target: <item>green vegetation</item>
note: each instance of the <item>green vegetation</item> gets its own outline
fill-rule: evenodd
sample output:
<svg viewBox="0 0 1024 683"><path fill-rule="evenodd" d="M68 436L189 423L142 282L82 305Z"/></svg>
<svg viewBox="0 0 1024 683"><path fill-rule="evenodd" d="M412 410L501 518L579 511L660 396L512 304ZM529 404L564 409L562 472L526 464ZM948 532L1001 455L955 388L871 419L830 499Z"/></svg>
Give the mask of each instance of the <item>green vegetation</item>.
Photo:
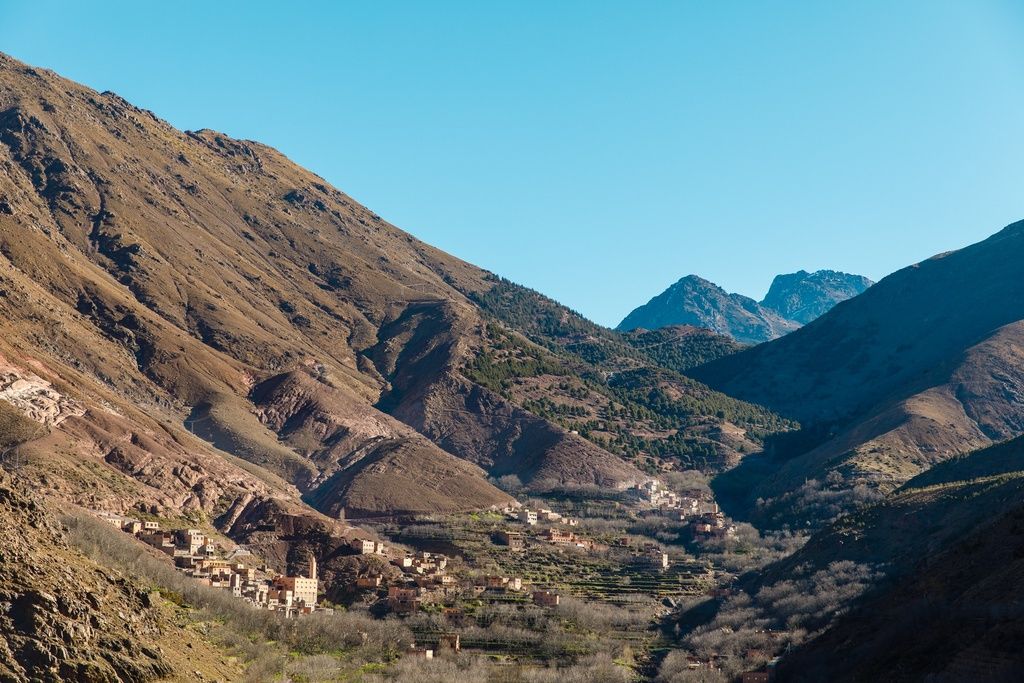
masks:
<svg viewBox="0 0 1024 683"><path fill-rule="evenodd" d="M642 352L662 367L681 373L698 366L738 352L747 347L730 338L707 331L676 327L668 327L655 330L637 330L625 333L621 336L630 346Z"/></svg>
<svg viewBox="0 0 1024 683"><path fill-rule="evenodd" d="M507 392L510 381L517 378L545 375L566 375L569 371L565 364L509 333L492 323L487 325L487 336L491 343L487 351L476 356L473 360L463 371L473 381L492 390L503 394Z"/></svg>
<svg viewBox="0 0 1024 683"><path fill-rule="evenodd" d="M522 286L503 278L495 278L495 285L485 293L471 293L471 298L483 309L498 319L523 332L536 341L540 339L552 340L552 345L556 348L568 340L579 342L578 337L594 337L614 345L621 345L617 334L588 320L578 313L531 289ZM555 343L554 340L563 340L561 344Z"/></svg>
<svg viewBox="0 0 1024 683"><path fill-rule="evenodd" d="M485 346L462 371L468 378L496 392L534 414L580 434L592 442L652 472L659 461L670 461L674 467L693 467L709 470L722 469L732 449L742 453L750 441L755 448L766 436L794 429L797 425L764 408L726 396L680 374L682 370L743 348L726 338L702 331L683 333L678 329L623 334L603 328L537 292L498 278L490 291L470 295L493 318L485 330ZM714 430L725 421L743 429L742 439L729 442ZM524 332L526 339L510 328Z"/></svg>

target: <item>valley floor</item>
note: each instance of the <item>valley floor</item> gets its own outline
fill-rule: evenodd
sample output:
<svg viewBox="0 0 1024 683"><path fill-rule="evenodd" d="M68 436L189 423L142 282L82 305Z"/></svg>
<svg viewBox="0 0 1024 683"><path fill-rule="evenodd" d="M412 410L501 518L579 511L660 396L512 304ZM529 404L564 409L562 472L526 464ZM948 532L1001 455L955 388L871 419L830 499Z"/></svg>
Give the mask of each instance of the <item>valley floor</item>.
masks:
<svg viewBox="0 0 1024 683"><path fill-rule="evenodd" d="M382 540L354 539L345 559L346 572L322 583L315 611L283 590L283 578L248 576L266 569L262 560L214 532L205 541L200 529L178 529L176 520L139 519L86 512L71 522L75 535L98 560L160 586L162 594L182 609L241 667L240 680L324 681L337 680L497 680L520 681L573 680L686 680L659 674L659 668L679 666L679 656L685 656L683 671L715 679L763 669L793 639L789 633L759 627L758 644L737 652L688 639L682 616L715 608L738 594L737 577L793 550L800 539L763 539L751 526L731 523L719 510L709 490L694 473L692 486L674 491L649 485L619 492L580 491L552 493L540 499L519 494L519 504L485 512L356 521ZM385 639L372 650L344 635L371 626ZM256 600L244 587L263 583L275 598ZM307 634L323 627L335 632L323 643ZM131 557L143 540L149 546L142 559Z"/></svg>

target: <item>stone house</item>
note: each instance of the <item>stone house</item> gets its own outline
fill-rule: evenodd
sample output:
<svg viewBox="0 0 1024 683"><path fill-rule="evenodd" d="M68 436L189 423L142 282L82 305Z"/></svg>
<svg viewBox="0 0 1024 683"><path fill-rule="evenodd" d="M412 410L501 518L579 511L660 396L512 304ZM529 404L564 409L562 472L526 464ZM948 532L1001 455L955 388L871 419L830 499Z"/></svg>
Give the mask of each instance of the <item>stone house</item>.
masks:
<svg viewBox="0 0 1024 683"><path fill-rule="evenodd" d="M560 597L557 592L546 590L539 590L532 593L533 604L544 607L551 607L558 606L560 602Z"/></svg>

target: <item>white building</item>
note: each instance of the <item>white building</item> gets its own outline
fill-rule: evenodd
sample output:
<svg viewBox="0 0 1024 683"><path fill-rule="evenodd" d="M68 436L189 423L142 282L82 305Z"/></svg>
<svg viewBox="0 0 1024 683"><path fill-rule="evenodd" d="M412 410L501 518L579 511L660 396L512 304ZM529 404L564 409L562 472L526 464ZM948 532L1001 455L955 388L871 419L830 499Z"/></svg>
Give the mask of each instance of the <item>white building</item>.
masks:
<svg viewBox="0 0 1024 683"><path fill-rule="evenodd" d="M538 521L538 517L537 512L524 507L519 513L519 517L520 521L528 525L536 525Z"/></svg>

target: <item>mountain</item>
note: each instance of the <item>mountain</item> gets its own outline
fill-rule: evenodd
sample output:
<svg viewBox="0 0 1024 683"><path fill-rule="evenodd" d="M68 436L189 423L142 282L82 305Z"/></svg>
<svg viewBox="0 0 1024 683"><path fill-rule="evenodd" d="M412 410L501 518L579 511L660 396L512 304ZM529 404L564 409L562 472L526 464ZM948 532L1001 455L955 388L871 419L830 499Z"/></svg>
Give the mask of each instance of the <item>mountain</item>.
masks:
<svg viewBox="0 0 1024 683"><path fill-rule="evenodd" d="M755 344L777 338L817 318L838 303L859 294L872 284L866 277L820 269L812 274L805 271L775 277L766 298L761 303L739 294L730 294L717 285L694 275L686 276L644 305L631 312L618 326L618 330L655 329L675 325L689 325L705 328L747 344Z"/></svg>
<svg viewBox="0 0 1024 683"><path fill-rule="evenodd" d="M111 93L100 94L46 72L0 56L0 403L30 423L4 436L20 454L19 477L28 488L96 510L137 511L204 522L251 544L282 570L316 551L329 578L337 550L360 530L336 519L344 507L350 516L483 509L510 500L487 481L488 474L518 473L527 484L535 473L546 481L616 487L645 476L619 457L561 427L522 410L463 376L463 368L480 350L486 314L468 297L494 287L494 276L413 239L268 147L206 131L183 133ZM416 430L427 422L441 429L467 422L474 451L451 452ZM499 453L505 470L486 472L485 468Z"/></svg>
<svg viewBox="0 0 1024 683"><path fill-rule="evenodd" d="M690 275L681 279L646 304L634 310L616 327L620 330L655 329L672 325L691 325L708 329L720 334L727 335L742 343L755 344L782 336L799 326L750 298L742 295L728 293L717 285L695 275Z"/></svg>
<svg viewBox="0 0 1024 683"><path fill-rule="evenodd" d="M802 423L802 430L772 444L765 455L747 459L744 465L721 479L718 485L739 496L750 511L756 499L783 502L790 512L804 508L812 499L837 498L861 486L871 490L889 490L931 466L958 454L1024 433L1024 292L1019 265L1024 254L1024 223L1014 223L983 242L902 269L789 336L692 369L689 374L730 395L760 403Z"/></svg>
<svg viewBox="0 0 1024 683"><path fill-rule="evenodd" d="M802 270L796 273L781 275L775 277L761 305L786 319L805 325L827 312L837 304L860 294L873 284L871 280L863 276L844 273L831 270L819 270L812 273Z"/></svg>
<svg viewBox="0 0 1024 683"><path fill-rule="evenodd" d="M231 140L210 130L184 134L112 94L99 94L5 57L0 64L0 154L7 170L0 177L0 272L9 381L46 381L80 408L53 430L76 444L92 442L95 456L139 480L147 468L179 471L181 457L197 457L203 470L185 481L195 491L216 468L240 470L240 463L202 453L212 446L263 468L256 478L277 477L266 495L277 495L282 480L293 494L314 495L337 471L369 458L380 465L351 472L365 488L388 490L393 474L414 461L432 471L463 480L463 496L435 496L443 482L425 476L400 508L450 509L484 507L505 501L505 495L480 480L485 474L372 408L389 383L368 358L379 328L413 305L445 317L452 325L437 336L439 372L458 363L454 327L472 316L472 307L444 278L482 287L483 272L411 239L266 146ZM365 410L335 409L330 427L321 422L298 449L288 442L297 417L286 424L269 418L295 407L254 403L254 392L270 380L304 375L340 404L341 397ZM154 471L151 485L165 495L174 478ZM186 427L207 442L204 447L178 433ZM347 434L344 450L331 441L340 431ZM215 488L245 473L215 478ZM180 507L188 501L163 499L161 505ZM391 346L400 353L404 344L392 339Z"/></svg>
<svg viewBox="0 0 1024 683"><path fill-rule="evenodd" d="M280 570L303 565L310 551L318 555L328 586L348 538L366 532L338 519L487 509L510 501L490 480L513 476L528 488L627 487L661 468L723 469L761 447L765 436L796 426L767 410L723 395L679 373L666 358L718 357L732 350L713 343L702 351L683 338L662 340L657 350L586 320L562 305L418 241L269 147L207 130L183 132L112 93L100 93L0 55L0 418L0 442L18 457L18 480L41 494L94 510L137 511L201 522L249 545Z"/></svg>

